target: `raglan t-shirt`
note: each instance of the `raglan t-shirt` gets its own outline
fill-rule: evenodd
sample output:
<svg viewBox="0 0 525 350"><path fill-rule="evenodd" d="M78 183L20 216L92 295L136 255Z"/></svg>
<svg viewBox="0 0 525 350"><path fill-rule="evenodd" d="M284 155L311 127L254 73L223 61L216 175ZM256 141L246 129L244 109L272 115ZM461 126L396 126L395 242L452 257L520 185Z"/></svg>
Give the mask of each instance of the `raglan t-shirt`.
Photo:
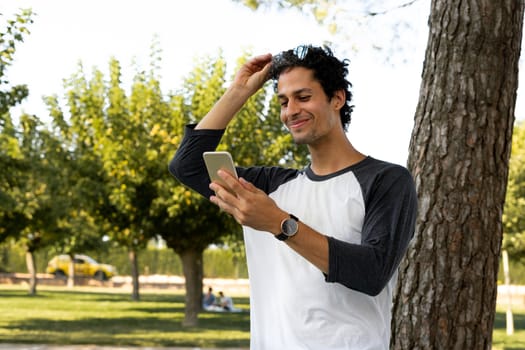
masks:
<svg viewBox="0 0 525 350"><path fill-rule="evenodd" d="M249 227L243 227L250 284L250 350L341 349L376 350L389 348L392 295L395 285L398 266L414 233L416 210L416 195L411 175L404 167L368 157L360 162L330 175L318 176L308 167L301 170L278 167L237 167L238 174L268 194L280 208L298 217L300 221L328 237L329 247L329 271L326 275L285 244L267 232L259 232ZM192 126L188 126L183 140L169 167L171 173L183 183L207 197L212 194L202 155L204 151L214 150L223 134L223 130L194 130Z"/></svg>

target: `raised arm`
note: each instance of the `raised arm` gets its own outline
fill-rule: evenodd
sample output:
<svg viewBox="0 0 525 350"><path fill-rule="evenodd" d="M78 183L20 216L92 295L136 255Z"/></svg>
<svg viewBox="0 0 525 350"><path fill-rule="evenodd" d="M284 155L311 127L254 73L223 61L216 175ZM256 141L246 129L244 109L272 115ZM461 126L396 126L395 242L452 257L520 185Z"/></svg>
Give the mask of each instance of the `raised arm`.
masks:
<svg viewBox="0 0 525 350"><path fill-rule="evenodd" d="M268 74L271 64L272 54L265 54L253 58L244 64L237 73L231 85L215 105L197 125L194 129L225 129L228 124L243 105L253 94L259 90L268 79Z"/></svg>
<svg viewBox="0 0 525 350"><path fill-rule="evenodd" d="M212 193L208 186L209 180L202 156L203 152L214 150L219 142L224 130L235 115L249 98L260 89L267 80L272 58L271 53L255 57L248 61L240 68L230 86L219 100L200 122L196 125L188 125L185 132L185 136L175 155L169 165L169 172L184 184L208 198Z"/></svg>

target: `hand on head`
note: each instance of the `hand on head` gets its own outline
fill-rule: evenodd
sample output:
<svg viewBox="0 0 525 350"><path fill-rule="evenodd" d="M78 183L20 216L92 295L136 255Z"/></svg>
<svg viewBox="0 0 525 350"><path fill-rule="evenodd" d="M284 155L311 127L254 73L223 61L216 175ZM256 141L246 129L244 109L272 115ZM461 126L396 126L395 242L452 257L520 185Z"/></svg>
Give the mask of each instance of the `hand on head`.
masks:
<svg viewBox="0 0 525 350"><path fill-rule="evenodd" d="M269 78L269 73L272 60L272 55L268 53L263 55L257 56L248 61L240 68L235 77L232 84L233 87L237 87L245 89L251 94L255 93L259 89L260 89Z"/></svg>

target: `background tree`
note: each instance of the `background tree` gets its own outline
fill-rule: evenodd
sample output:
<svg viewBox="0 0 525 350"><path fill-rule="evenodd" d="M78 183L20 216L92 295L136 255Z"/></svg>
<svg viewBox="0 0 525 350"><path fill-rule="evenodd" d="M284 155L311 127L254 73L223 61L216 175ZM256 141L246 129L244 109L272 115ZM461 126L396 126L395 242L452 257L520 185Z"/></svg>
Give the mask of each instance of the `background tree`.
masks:
<svg viewBox="0 0 525 350"><path fill-rule="evenodd" d="M156 227L168 246L181 258L186 289L185 318L183 322L184 326L195 326L198 321L197 316L202 306L203 252L210 244L223 244L223 238L235 229L234 222L224 214L217 211L208 201L181 185L174 186L174 180L161 183L165 188L160 191L168 195L156 202ZM195 120L199 116L203 116L219 97L223 90L225 68L225 61L220 55L214 62L209 58L204 58L197 63L184 84L184 88L176 94L172 96L170 104L172 112L170 119L163 122L163 130L167 130L164 140L159 139L160 158L164 160L166 166L173 155L176 147L181 141L185 124Z"/></svg>
<svg viewBox="0 0 525 350"><path fill-rule="evenodd" d="M506 196L503 219L503 228L504 234L503 245L503 249L507 249L512 257L522 259L525 255L525 159L525 123L523 121L515 125L512 140L512 147L509 165L509 177Z"/></svg>
<svg viewBox="0 0 525 350"><path fill-rule="evenodd" d="M430 33L427 45L420 94L410 148L408 167L415 176L419 199L419 210L416 235L408 254L401 267L395 301L392 334L392 348L401 349L424 348L461 349L490 348L497 290L496 284L502 235L502 216L507 178L518 76L518 63L521 47L524 5L523 1L506 0L495 3L489 0L473 1L432 0L429 21ZM312 10L345 6L347 2L325 1L321 7L310 1L251 1L241 1L256 6L269 3ZM366 7L378 2L361 1ZM372 16L383 11L371 11ZM407 1L403 6L415 2Z"/></svg>
<svg viewBox="0 0 525 350"><path fill-rule="evenodd" d="M4 31L0 32L0 85L2 89L0 93L0 165L4 171L0 174L0 242L10 237L23 243L26 249L27 265L30 275L29 294L36 294L36 282L37 284L34 252L56 242L61 233L64 233L65 211L69 203L65 194L67 187L66 160L67 154L59 140L46 130L37 117L24 114L18 118L19 124L14 123L9 110L21 102L29 94L26 85L10 86L4 77L6 70L12 63L17 43L22 42L24 36L29 34L28 26L33 22L31 10L21 10L14 20L9 20Z"/></svg>
<svg viewBox="0 0 525 350"><path fill-rule="evenodd" d="M8 210L3 212L2 230L5 236L22 243L26 251L27 268L30 274L29 294L36 294L36 266L34 253L39 250L50 246L66 232L64 223L68 221L68 188L65 181L67 178L66 155L59 140L47 132L39 120L34 116L23 114L20 118L20 126L16 132L16 147L19 153L10 170L15 171L9 182L8 194L13 201Z"/></svg>
<svg viewBox="0 0 525 350"><path fill-rule="evenodd" d="M63 221L60 238L55 241L51 251L58 254L70 254L71 260L68 275L68 286L73 286L75 281L74 255L89 250L100 250L107 246L102 240L107 229L108 218L113 211L109 202L107 190L105 183L105 174L100 157L96 155L93 149L93 132L91 126L96 104L89 92L86 80L78 72L65 82L66 86L71 88L67 92L69 108L69 114L65 114L59 104L58 96L49 96L45 98L52 121L50 126L53 134L60 142L67 155L64 165L60 169L67 193L68 212L67 219ZM77 99L82 99L84 103L78 103ZM70 87L77 87L77 91ZM80 72L83 66L79 65Z"/></svg>
<svg viewBox="0 0 525 350"><path fill-rule="evenodd" d="M25 114L21 116L21 124L20 147L23 157L24 168L17 176L14 191L23 194L17 203L17 211L16 220L17 232L13 232L24 245L26 250L26 262L30 277L29 290L30 294L36 294L36 286L37 282L36 271L35 252L52 245L64 235L68 234L66 222L68 222L69 207L67 179L67 156L59 141L50 134L36 117Z"/></svg>
<svg viewBox="0 0 525 350"><path fill-rule="evenodd" d="M94 190L84 198L78 205L85 204L89 214L85 218L91 218L98 228L98 240L106 235L114 242L128 249L133 281L132 299L136 300L140 299L138 278L139 274L137 254L155 234L150 212L153 199L157 197L155 184L166 176L166 163L161 166L157 158L157 150L151 145L150 138L153 116L159 113L168 111L167 104L162 101L158 80L152 79L147 81L142 73L137 73L129 98L122 87L120 65L117 60L111 58L109 66L109 79L106 83L102 72L94 68L92 78L88 81L81 66L76 74L71 77L66 85L67 102L69 109L66 119L57 100L52 98L48 100L56 125L67 135L76 154L79 170L79 185L77 194L83 194L83 190Z"/></svg>
<svg viewBox="0 0 525 350"><path fill-rule="evenodd" d="M23 169L22 156L18 140L19 132L16 128L9 112L10 108L19 104L29 93L26 85L11 86L6 78L7 70L13 61L17 43L23 42L23 37L29 34L29 25L33 22L31 10L22 10L15 18L0 24L0 167L2 171L0 175L0 243L7 239L9 235L15 232L19 232L18 228L13 227L17 222L16 217L20 213L16 208L19 201L20 192L13 191L15 181Z"/></svg>
<svg viewBox="0 0 525 350"><path fill-rule="evenodd" d="M5 78L7 68L12 64L17 44L23 41L24 36L29 34L28 26L33 22L31 10L22 10L13 20L8 20L6 26L0 32L0 166L3 170L0 176L0 243L9 237L23 242L26 250L27 266L30 273L29 294L36 294L36 274L34 252L50 244L55 237L59 223L59 218L63 217L63 202L55 201L59 197L62 186L59 184L60 178L53 178L51 174L55 175L56 166L61 148L50 135L43 131L36 116L22 115L19 119L19 126L14 123L9 109L19 104L29 93L26 85L9 86L9 82Z"/></svg>

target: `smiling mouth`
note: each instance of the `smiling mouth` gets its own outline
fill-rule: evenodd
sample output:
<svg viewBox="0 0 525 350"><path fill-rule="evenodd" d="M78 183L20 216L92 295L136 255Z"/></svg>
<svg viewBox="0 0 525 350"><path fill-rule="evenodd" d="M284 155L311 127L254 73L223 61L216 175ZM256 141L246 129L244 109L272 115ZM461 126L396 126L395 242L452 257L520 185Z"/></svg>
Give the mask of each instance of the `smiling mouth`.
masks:
<svg viewBox="0 0 525 350"><path fill-rule="evenodd" d="M296 129L300 128L305 125L308 121L307 119L303 119L305 120L300 120L289 123L288 127L289 127L290 131L292 129Z"/></svg>

